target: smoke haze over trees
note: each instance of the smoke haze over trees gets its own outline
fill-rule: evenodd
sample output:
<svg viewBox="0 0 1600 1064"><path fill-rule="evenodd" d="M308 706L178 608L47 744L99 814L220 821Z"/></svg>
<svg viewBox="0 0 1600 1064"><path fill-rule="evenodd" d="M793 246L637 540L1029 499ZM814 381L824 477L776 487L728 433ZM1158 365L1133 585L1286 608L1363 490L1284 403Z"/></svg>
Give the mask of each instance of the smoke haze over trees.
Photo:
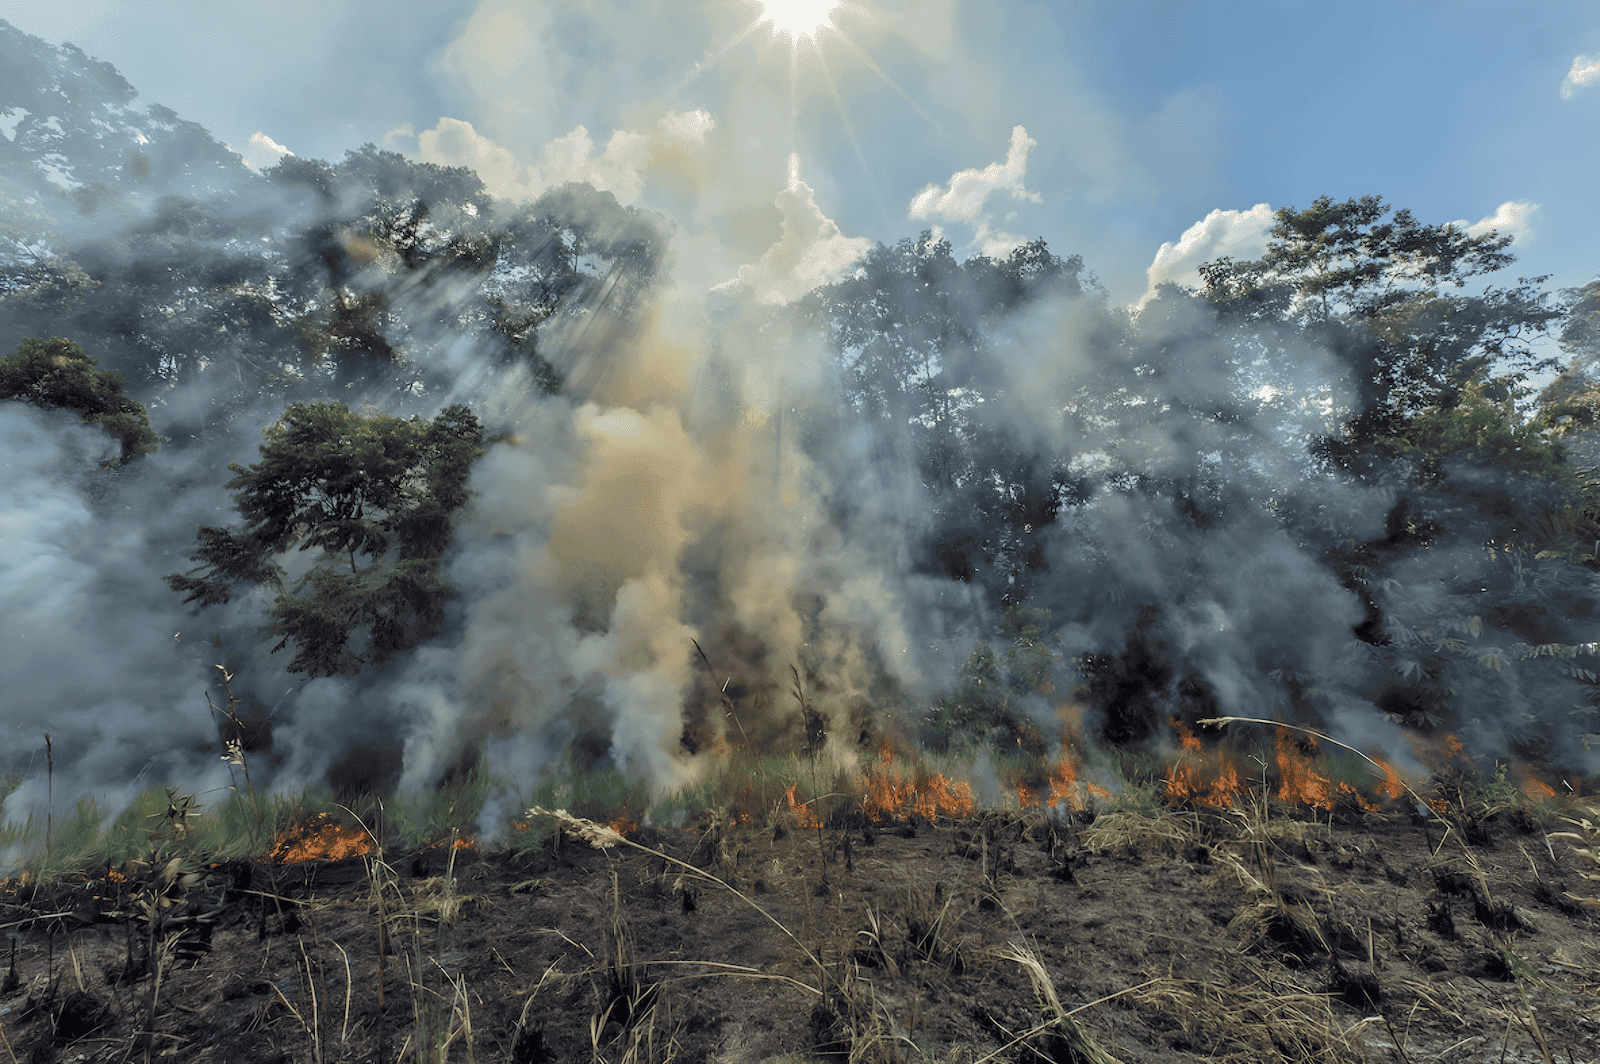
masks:
<svg viewBox="0 0 1600 1064"><path fill-rule="evenodd" d="M1288 719L1407 761L1409 735L1461 734L1475 756L1600 772L1600 486L1596 485L1598 287L1550 293L1543 278L1506 279L1509 239L1423 221L1370 195L1280 210L1263 258L1207 263L1200 288L1165 287L1138 311L1111 305L1084 256L1035 242L962 262L935 231L872 248L837 279L779 306L730 288L688 298L672 288L674 223L582 184L561 185L526 203L493 199L477 175L365 146L334 163L288 156L261 175L164 108L141 109L114 69L0 25L0 113L26 112L0 146L0 384L5 556L0 608L13 630L0 651L14 818L44 801L34 737L53 732L57 793L122 798L164 777L198 788L225 784L205 693L219 661L235 675L248 742L281 786L423 787L471 763L522 782L559 763L612 764L662 790L692 777L720 739L800 751L815 728L786 695L794 663L836 743L903 733L933 746L1008 741L1046 751L1069 704L1097 746L1152 750L1173 742L1170 724L1229 714ZM1558 337L1561 366L1536 358L1532 339ZM1528 381L1555 368L1556 382L1535 396ZM696 665L699 641L724 691Z"/></svg>

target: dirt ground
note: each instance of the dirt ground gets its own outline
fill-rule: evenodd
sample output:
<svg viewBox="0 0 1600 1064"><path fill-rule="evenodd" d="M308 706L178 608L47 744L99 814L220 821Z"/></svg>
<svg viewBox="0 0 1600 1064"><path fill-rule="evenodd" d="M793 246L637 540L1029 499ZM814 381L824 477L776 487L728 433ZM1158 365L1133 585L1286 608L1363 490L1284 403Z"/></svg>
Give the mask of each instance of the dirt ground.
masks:
<svg viewBox="0 0 1600 1064"><path fill-rule="evenodd" d="M787 814L738 825L711 814L679 830L642 829L601 850L567 827L520 853L461 850L286 864L234 862L186 872L183 864L43 886L9 883L0 912L12 937L0 1008L7 1060L248 1062L565 1061L803 1062L829 1060L1131 1062L1235 1061L1600 1062L1600 914L1578 903L1600 888L1580 876L1597 865L1544 833L1566 827L1517 810L1455 824L1403 814L1334 817L1277 809L1266 815L1204 810L1069 818L990 813L956 821L850 822L803 830Z"/></svg>

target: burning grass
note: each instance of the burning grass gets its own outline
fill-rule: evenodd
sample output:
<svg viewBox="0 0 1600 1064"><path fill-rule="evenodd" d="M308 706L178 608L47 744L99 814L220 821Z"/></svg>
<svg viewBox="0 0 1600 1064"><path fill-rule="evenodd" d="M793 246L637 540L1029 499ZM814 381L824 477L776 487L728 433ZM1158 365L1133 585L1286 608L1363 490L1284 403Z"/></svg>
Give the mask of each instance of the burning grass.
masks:
<svg viewBox="0 0 1600 1064"><path fill-rule="evenodd" d="M1261 800L1316 813L1353 816L1402 809L1407 792L1437 814L1463 818L1469 805L1483 812L1518 803L1550 813L1553 790L1519 766L1511 783L1503 766L1496 783L1468 786L1448 737L1436 762L1445 770L1422 797L1382 758L1348 752L1326 755L1315 737L1274 725L1269 732L1272 752L1242 752L1221 742L1203 743L1194 730L1172 720L1179 748L1165 761L1125 754L1091 766L1065 745L1057 757L1044 759L974 752L902 757L886 742L870 753L827 746L816 756L759 756L733 748L720 767L674 793L658 797L614 770L554 773L526 792L490 780L480 767L447 789L346 809L327 793L245 798L237 789L201 796L188 819L191 848L217 862L268 852L279 862L336 861L369 853L369 830L393 848L422 849L441 845L469 846L480 836L485 844L526 851L542 842L543 826L512 818L499 824L478 822L487 806L514 809L535 805L566 808L627 834L643 827L678 829L713 809L735 824L766 824L776 816L805 831L862 820L878 824L959 819L989 808L1079 818L1095 824L1084 840L1096 853L1179 853L1194 840L1183 810L1236 811ZM46 826L37 817L0 828L0 848L26 855L30 875L46 875L95 865L117 865L141 852L150 822L160 816L174 796L162 788L149 788L117 816L109 816L91 799Z"/></svg>
<svg viewBox="0 0 1600 1064"><path fill-rule="evenodd" d="M753 1036L725 1029L699 1002L712 999L736 1016L756 994L779 993L804 1021L787 1035L808 1060L1006 1059L1119 1061L1119 1039L1160 1045L1174 1059L1356 1062L1413 1037L1392 1003L1440 1016L1423 975L1445 941L1464 955L1449 962L1475 979L1514 984L1515 998L1477 1003L1539 1034L1573 1037L1568 1019L1598 1001L1593 983L1568 983L1575 1011L1538 987L1520 935L1538 904L1592 928L1546 955L1541 972L1590 971L1600 955L1592 930L1600 813L1566 804L1555 822L1547 796L1530 799L1525 770L1468 786L1456 775L1406 783L1380 758L1329 756L1319 742L1268 721L1256 752L1204 741L1175 723L1176 755L1087 764L1069 743L1050 759L968 752L936 757L820 749L815 756L759 757L738 749L689 788L656 799L615 772L563 773L532 788L526 814L495 830L483 811L513 803L515 791L476 772L437 794L350 806L316 793L292 800L227 790L204 803L166 790L148 792L107 827L92 805L44 826L50 858L0 893L49 969L24 1015L54 1015L39 1045L67 1044L136 1014L122 1045L148 1054L175 1034L168 1003L197 992L183 972L206 964L219 914L232 912L270 955L281 941L280 977L266 984L251 1024L296 1033L313 1059L474 1059L490 1030L513 1061L706 1059ZM69 916L131 928L118 986L139 987L137 1007L110 1008L85 979ZM1550 827L1525 854L1536 884L1523 893L1482 855L1491 842L1468 827L1496 819ZM1339 824L1410 830L1421 865L1340 840ZM1335 882L1341 867L1438 892L1408 918L1357 879ZM1199 965L1158 947L1167 910L1200 899L1209 924L1170 936L1210 959ZM525 972L501 926L521 912L558 954ZM500 976L466 960L480 954L526 984L512 1018L485 1013L485 987ZM1132 904L1143 916L1103 944L1093 932ZM77 1000L55 974L54 935L66 943ZM1127 952L1097 975L1074 956ZM591 906L577 885L596 870L608 880ZM733 981L752 989L705 996L707 983ZM1416 822L1420 791L1433 797L1431 823ZM578 1042L563 1024L574 1010L587 1016ZM1104 1009L1122 1010L1112 1029L1095 1021ZM573 906L591 916L563 928ZM493 885L501 863L516 879ZM484 915L493 932L468 931Z"/></svg>

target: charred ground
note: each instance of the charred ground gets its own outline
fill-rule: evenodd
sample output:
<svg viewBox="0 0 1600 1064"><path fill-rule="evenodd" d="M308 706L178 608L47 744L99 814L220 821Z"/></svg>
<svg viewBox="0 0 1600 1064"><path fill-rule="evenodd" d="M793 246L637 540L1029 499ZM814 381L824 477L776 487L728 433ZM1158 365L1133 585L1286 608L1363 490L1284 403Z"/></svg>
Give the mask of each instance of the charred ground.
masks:
<svg viewBox="0 0 1600 1064"><path fill-rule="evenodd" d="M468 847L309 862L154 863L117 875L8 883L3 900L12 945L0 1016L14 1060L359 1061L962 1061L1592 1061L1600 1058L1600 915L1591 904L1596 864L1561 818L1593 814L1550 806L1460 807L1426 818L1406 812L1319 814L1262 799L1235 809L1110 809L1053 819L1032 811L869 823L857 810L804 829L784 804L744 822L713 811L676 830L642 828L597 849L575 821L529 825L540 841L491 853Z"/></svg>

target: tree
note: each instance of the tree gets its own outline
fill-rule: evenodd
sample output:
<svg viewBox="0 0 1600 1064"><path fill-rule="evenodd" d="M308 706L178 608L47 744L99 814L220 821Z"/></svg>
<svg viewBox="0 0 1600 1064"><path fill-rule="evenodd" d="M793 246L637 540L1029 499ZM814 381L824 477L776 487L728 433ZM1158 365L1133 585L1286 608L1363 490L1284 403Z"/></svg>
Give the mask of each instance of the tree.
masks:
<svg viewBox="0 0 1600 1064"><path fill-rule="evenodd" d="M1241 264L1225 258L1201 267L1204 297L1216 305L1226 321L1293 325L1306 338L1336 354L1346 365L1357 395L1340 437L1326 441L1321 452L1347 469L1409 449L1404 430L1411 418L1432 407L1451 409L1475 382L1491 400L1506 399L1529 373L1553 368L1553 360L1536 358L1528 342L1562 315L1536 287L1546 278L1520 278L1515 288L1488 288L1476 295L1457 295L1446 291L1512 264L1511 239L1492 232L1472 237L1453 224L1423 225L1407 209L1394 213L1377 195L1337 202L1324 195L1305 210L1278 210L1267 250L1259 260Z"/></svg>
<svg viewBox="0 0 1600 1064"><path fill-rule="evenodd" d="M1306 210L1279 210L1267 252L1254 263L1207 263L1202 294L1235 329L1235 345L1273 350L1289 338L1308 341L1344 362L1356 400L1340 413L1341 427L1311 448L1329 472L1393 492L1382 535L1355 536L1314 495L1278 507L1301 541L1319 543L1323 561L1362 602L1366 618L1353 631L1368 646L1373 668L1357 689L1397 719L1424 729L1471 714L1498 718L1515 745L1534 750L1551 738L1531 712L1532 690L1546 700L1576 699L1592 674L1574 663L1575 656L1592 652L1588 629L1595 606L1588 573L1574 572L1573 563L1592 563L1597 527L1571 460L1574 438L1595 416L1593 388L1572 369L1545 392L1533 417L1518 409L1529 373L1554 367L1554 359L1539 359L1529 343L1566 314L1563 344L1572 354L1590 338L1584 293L1569 291L1567 308L1552 306L1537 277L1461 295L1468 282L1512 264L1508 236L1467 234L1454 225L1427 225L1371 196L1338 203L1324 196Z"/></svg>
<svg viewBox="0 0 1600 1064"><path fill-rule="evenodd" d="M563 314L584 329L629 327L658 271L665 251L663 220L618 203L613 195L574 183L552 189L530 205L496 205L472 170L419 163L366 144L337 165L288 157L266 172L267 179L306 200L314 218L287 241L277 303L307 361L341 385L366 384L383 377L433 345L409 343L411 338L476 332L508 358L525 362L542 391L556 392L565 384L564 373L539 353L539 327ZM426 378L431 367L418 363L409 371Z"/></svg>
<svg viewBox="0 0 1600 1064"><path fill-rule="evenodd" d="M1020 246L1002 260L980 256L958 263L949 242L928 231L890 247L880 244L868 252L849 277L813 291L798 312L821 330L835 350L848 406L876 430L882 458L913 464L928 492L934 515L923 545L925 568L963 580L983 579L995 601L1016 604L1026 597L1028 572L1042 568L1041 536L1072 492L1065 470L1069 455L1041 454L1032 441L1018 440L1013 419L1004 413L1009 376L1006 351L996 349L994 325L1048 294L1078 299L1099 288L1083 276L1082 258L1055 256L1041 239Z"/></svg>
<svg viewBox="0 0 1600 1064"><path fill-rule="evenodd" d="M603 334L632 329L663 264L668 226L665 219L618 203L613 194L584 185L569 183L547 191L538 200L497 212L492 236L497 268L485 278L484 293L491 312L491 327L503 345L504 357L526 364L540 389L552 394L571 387L583 392L604 378L606 366L592 366L588 375L569 381L574 347L590 352L608 347ZM580 339L559 358L561 343L551 345L559 366L545 357L540 341L552 338L552 326Z"/></svg>
<svg viewBox="0 0 1600 1064"><path fill-rule="evenodd" d="M294 334L308 360L332 374L336 383L349 385L379 377L405 359L403 336L420 321L396 306L400 292L436 322L444 322L474 300L477 285L447 286L444 281L488 273L495 266L495 245L488 232L492 202L478 176L468 169L415 162L368 144L348 153L339 166L287 156L264 174L269 181L291 192L309 193L314 220L290 240L288 263L282 279Z"/></svg>
<svg viewBox="0 0 1600 1064"><path fill-rule="evenodd" d="M245 526L239 530L202 525L191 571L167 577L170 586L201 607L228 602L238 584L266 585L280 591L269 613L277 650L293 644L296 652L289 671L319 676L355 672L367 665L382 665L437 633L450 592L439 571L455 512L467 501L470 466L483 451L484 439L478 419L464 406L451 406L430 422L384 416L361 417L338 403L296 403L266 433L260 461L248 467L232 464L234 500ZM323 552L313 567L290 588L277 558L292 547Z"/></svg>
<svg viewBox="0 0 1600 1064"><path fill-rule="evenodd" d="M126 379L118 372L96 370L97 361L73 340L57 337L50 339L26 338L15 353L0 359L0 398L24 401L45 409L69 409L78 413L83 424L99 425L120 443L120 457L105 463L112 468L157 451L159 442L143 405L122 393Z"/></svg>

